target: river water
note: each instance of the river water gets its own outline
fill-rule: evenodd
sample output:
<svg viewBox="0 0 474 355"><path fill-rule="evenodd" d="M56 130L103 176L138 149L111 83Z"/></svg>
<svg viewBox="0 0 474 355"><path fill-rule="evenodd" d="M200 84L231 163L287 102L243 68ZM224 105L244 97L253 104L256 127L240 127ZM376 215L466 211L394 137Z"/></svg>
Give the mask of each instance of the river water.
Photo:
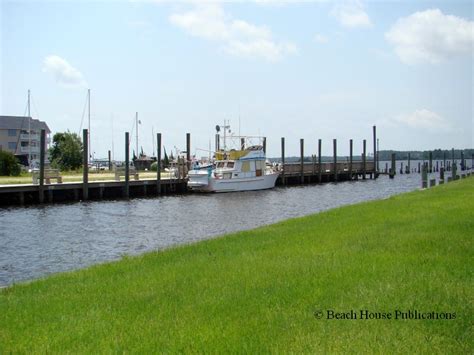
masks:
<svg viewBox="0 0 474 355"><path fill-rule="evenodd" d="M226 233L253 228L293 217L302 216L340 206L368 200L379 199L419 188L421 184L420 174L403 174L391 179L383 175L376 180L371 180L276 188L271 190L220 194L192 194L141 199L89 202L0 209L0 285L9 285L17 282L39 278L53 273L81 268L94 264L118 259L125 255L134 255L179 244L194 242Z"/></svg>

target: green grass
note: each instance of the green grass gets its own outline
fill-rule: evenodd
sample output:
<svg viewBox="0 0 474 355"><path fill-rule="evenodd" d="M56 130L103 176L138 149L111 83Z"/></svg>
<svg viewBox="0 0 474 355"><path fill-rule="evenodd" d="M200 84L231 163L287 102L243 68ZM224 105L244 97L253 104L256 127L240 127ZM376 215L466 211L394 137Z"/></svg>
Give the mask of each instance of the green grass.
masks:
<svg viewBox="0 0 474 355"><path fill-rule="evenodd" d="M360 352L381 353L472 353L473 288L472 267L474 224L474 179L469 178L431 189L397 196L384 200L344 207L318 214L190 245L130 258L7 288L0 292L0 353L19 352L67 352L82 353L109 352L234 352L257 353L265 352L346 353ZM392 312L397 309L456 313L455 320L339 320L315 319L314 311L330 309L344 311L365 309L381 312Z"/></svg>

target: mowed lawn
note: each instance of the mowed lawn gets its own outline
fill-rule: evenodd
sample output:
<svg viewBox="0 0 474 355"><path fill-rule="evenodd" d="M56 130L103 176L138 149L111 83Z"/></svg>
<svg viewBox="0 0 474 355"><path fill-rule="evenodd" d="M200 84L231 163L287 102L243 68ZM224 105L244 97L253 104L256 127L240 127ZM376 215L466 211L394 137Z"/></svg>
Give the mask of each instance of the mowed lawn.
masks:
<svg viewBox="0 0 474 355"><path fill-rule="evenodd" d="M473 353L473 290L474 178L468 178L430 189L401 195L384 200L354 205L190 245L129 258L0 290L0 353L34 352L38 353L59 352L85 353L108 352L206 352L259 353L266 352L345 353L349 352L378 353ZM397 320L325 319L327 309L342 312L365 310L389 313L395 310L448 313L455 314L455 320ZM324 316L321 320L314 317L320 310Z"/></svg>

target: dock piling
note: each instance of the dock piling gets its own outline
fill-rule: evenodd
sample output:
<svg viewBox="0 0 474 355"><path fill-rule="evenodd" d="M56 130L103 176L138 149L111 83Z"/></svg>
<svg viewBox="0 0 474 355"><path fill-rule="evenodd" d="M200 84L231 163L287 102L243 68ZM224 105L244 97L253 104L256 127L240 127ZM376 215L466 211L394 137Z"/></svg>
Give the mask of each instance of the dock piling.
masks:
<svg viewBox="0 0 474 355"><path fill-rule="evenodd" d="M160 195L161 193L161 146L162 146L161 142L162 136L161 138L161 133L157 133L157 172L156 189L157 195Z"/></svg>
<svg viewBox="0 0 474 355"><path fill-rule="evenodd" d="M364 138L363 143L363 149L362 158L363 166L362 164L363 174L363 180L367 179L366 178L366 141Z"/></svg>
<svg viewBox="0 0 474 355"><path fill-rule="evenodd" d="M39 203L43 203L44 201L44 183L45 155L46 133L47 132L43 129L41 130L40 141L40 164L39 185Z"/></svg>
<svg viewBox="0 0 474 355"><path fill-rule="evenodd" d="M338 181L337 166L337 139L333 139L333 163L334 181L336 182Z"/></svg>
<svg viewBox="0 0 474 355"><path fill-rule="evenodd" d="M352 180L353 176L353 172L352 174L353 168L353 139L350 139L349 146L350 155L349 160L349 180Z"/></svg>
<svg viewBox="0 0 474 355"><path fill-rule="evenodd" d="M318 139L318 182L321 183L322 181L322 139Z"/></svg>
<svg viewBox="0 0 474 355"><path fill-rule="evenodd" d="M129 132L125 132L125 181L123 194L125 198L129 198Z"/></svg>
<svg viewBox="0 0 474 355"><path fill-rule="evenodd" d="M395 153L392 153L391 156L391 167L389 177L393 179L396 174L396 166Z"/></svg>
<svg viewBox="0 0 474 355"><path fill-rule="evenodd" d="M301 182L302 185L304 182L304 139L300 139L300 170L301 178L300 176Z"/></svg>
<svg viewBox="0 0 474 355"><path fill-rule="evenodd" d="M282 168L281 179L282 185L285 185L285 138L283 137L281 137L281 154Z"/></svg>
<svg viewBox="0 0 474 355"><path fill-rule="evenodd" d="M191 166L191 135L190 133L186 133L186 164L188 171L190 170Z"/></svg>
<svg viewBox="0 0 474 355"><path fill-rule="evenodd" d="M88 144L89 142L88 138L89 134L88 129L83 129L83 194L82 199L85 201L89 199L88 188L88 170L89 150Z"/></svg>

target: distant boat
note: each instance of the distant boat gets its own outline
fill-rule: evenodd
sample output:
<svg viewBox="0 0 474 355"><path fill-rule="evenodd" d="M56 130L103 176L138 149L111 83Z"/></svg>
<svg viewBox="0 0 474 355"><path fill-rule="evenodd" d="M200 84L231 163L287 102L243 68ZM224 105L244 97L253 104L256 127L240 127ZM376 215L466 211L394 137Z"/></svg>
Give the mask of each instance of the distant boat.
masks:
<svg viewBox="0 0 474 355"><path fill-rule="evenodd" d="M226 150L225 134L224 137L224 149L218 150L215 154L215 159L214 164L203 168L196 167L188 172L188 187L192 190L202 192L231 192L269 189L274 187L280 173L271 165L266 163L266 159L263 145L259 144L246 147L242 144L239 150ZM231 138L237 138L241 142L245 142L248 138L239 136ZM253 139L257 138L262 141L262 137L252 137ZM224 126L224 130L226 130L228 126Z"/></svg>

